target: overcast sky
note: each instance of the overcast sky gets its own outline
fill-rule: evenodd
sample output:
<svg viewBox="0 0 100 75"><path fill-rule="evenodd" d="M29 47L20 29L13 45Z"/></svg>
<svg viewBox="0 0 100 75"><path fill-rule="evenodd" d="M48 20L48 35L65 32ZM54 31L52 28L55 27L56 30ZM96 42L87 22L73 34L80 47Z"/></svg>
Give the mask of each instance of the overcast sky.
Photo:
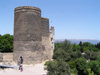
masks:
<svg viewBox="0 0 100 75"><path fill-rule="evenodd" d="M49 18L50 22L50 26L52 26L52 24L55 28L55 39L93 39L100 40L100 0L0 0L0 34L9 34L13 35L14 25L14 8L15 8L19 6L32 6L39 7L42 11L42 16L45 17Z"/></svg>

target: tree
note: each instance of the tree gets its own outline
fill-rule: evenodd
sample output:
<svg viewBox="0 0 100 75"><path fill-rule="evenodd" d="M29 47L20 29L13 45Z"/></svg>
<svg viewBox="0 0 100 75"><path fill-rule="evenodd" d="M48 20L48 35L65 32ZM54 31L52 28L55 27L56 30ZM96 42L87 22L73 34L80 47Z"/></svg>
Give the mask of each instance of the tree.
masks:
<svg viewBox="0 0 100 75"><path fill-rule="evenodd" d="M83 52L83 44L81 40L79 44L80 48L80 51Z"/></svg>
<svg viewBox="0 0 100 75"><path fill-rule="evenodd" d="M77 52L73 52L69 53L71 58L72 59L76 59L82 57L81 52L79 51L75 51Z"/></svg>
<svg viewBox="0 0 100 75"><path fill-rule="evenodd" d="M65 40L62 45L63 49L67 52L70 51L72 46L70 41L66 40Z"/></svg>
<svg viewBox="0 0 100 75"><path fill-rule="evenodd" d="M100 49L100 42L96 44L95 47L99 49Z"/></svg>
<svg viewBox="0 0 100 75"><path fill-rule="evenodd" d="M72 51L80 51L80 46L76 44L72 44Z"/></svg>
<svg viewBox="0 0 100 75"><path fill-rule="evenodd" d="M53 61L49 61L47 65L48 75L65 75L69 73L69 72L68 68L64 68L66 67L64 66L68 63L71 70L70 69L71 73L73 73L75 75L100 75L100 58L99 54L100 56L100 50L98 45L98 47L95 45L88 42L86 42L82 43L81 40L79 44L71 44L70 41L66 40L65 41L60 43L56 43L55 46L53 58ZM89 59L91 60L87 62L88 59ZM66 71L64 70L66 69Z"/></svg>
<svg viewBox="0 0 100 75"><path fill-rule="evenodd" d="M45 66L46 65L48 66L46 68L48 71L47 75L71 75L70 72L70 68L67 63L62 60L56 61L55 59L54 61L50 61L46 62Z"/></svg>
<svg viewBox="0 0 100 75"><path fill-rule="evenodd" d="M90 61L92 62L88 62L90 63L88 64L91 69L91 71L93 71L95 75L100 75L100 62L98 61Z"/></svg>
<svg viewBox="0 0 100 75"><path fill-rule="evenodd" d="M79 58L75 61L76 65L76 68L78 72L78 75L87 75L87 71L88 67L87 66L86 59L84 58Z"/></svg>
<svg viewBox="0 0 100 75"><path fill-rule="evenodd" d="M71 45L70 41L66 40L64 42L60 43L56 44L58 43L56 43L54 52L53 59L57 60L62 59L62 60L67 62L68 61L71 59L69 52L70 50L71 52Z"/></svg>
<svg viewBox="0 0 100 75"><path fill-rule="evenodd" d="M84 42L83 45L83 51L87 51L87 50L96 52L100 50L99 49L95 47L96 46L88 42Z"/></svg>
<svg viewBox="0 0 100 75"><path fill-rule="evenodd" d="M53 59L57 60L62 59L62 60L67 62L68 61L71 59L70 54L60 48L54 52Z"/></svg>
<svg viewBox="0 0 100 75"><path fill-rule="evenodd" d="M13 50L13 36L9 34L4 34L6 35L0 36L0 52L12 52Z"/></svg>

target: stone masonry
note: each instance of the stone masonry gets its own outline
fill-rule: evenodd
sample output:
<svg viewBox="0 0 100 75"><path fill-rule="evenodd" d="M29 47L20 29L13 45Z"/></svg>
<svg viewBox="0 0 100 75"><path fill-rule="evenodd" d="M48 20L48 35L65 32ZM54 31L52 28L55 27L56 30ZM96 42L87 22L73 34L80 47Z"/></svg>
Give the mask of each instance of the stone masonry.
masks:
<svg viewBox="0 0 100 75"><path fill-rule="evenodd" d="M49 28L49 19L47 18L41 17L41 11L40 9L36 7L26 6L23 6L15 8L15 12L14 27L14 47L13 60L17 63L20 56L22 56L24 60L24 64L30 64L41 63L43 61L47 60L51 60L52 58L54 47L54 41L53 43L54 37L54 27L51 27L50 31Z"/></svg>

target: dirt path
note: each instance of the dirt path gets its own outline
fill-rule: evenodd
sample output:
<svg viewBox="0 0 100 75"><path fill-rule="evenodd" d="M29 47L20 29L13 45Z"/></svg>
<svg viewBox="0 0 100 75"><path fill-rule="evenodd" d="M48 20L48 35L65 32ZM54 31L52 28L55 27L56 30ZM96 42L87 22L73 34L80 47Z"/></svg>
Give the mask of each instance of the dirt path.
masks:
<svg viewBox="0 0 100 75"><path fill-rule="evenodd" d="M46 75L46 71L44 69L44 64L43 63L41 64L37 64L33 66L34 65L24 65L23 68L24 69L21 73L18 69L18 67L15 69L10 69L0 70L0 75Z"/></svg>

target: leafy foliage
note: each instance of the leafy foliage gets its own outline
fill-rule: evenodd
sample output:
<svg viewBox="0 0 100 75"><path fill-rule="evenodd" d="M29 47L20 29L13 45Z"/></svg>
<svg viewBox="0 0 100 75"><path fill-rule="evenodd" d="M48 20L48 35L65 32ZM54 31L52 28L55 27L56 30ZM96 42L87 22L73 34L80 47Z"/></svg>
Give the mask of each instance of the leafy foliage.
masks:
<svg viewBox="0 0 100 75"><path fill-rule="evenodd" d="M70 72L75 75L100 75L100 55L99 57L100 53L100 43L99 43L95 45L88 42L81 42L78 44L71 44L70 41L66 40L63 42L59 43L55 43L55 48L53 57L53 61L49 61L46 63L49 63L45 65L47 65L48 75L66 75ZM64 65L66 65L67 64L66 68ZM69 64L69 68L68 66ZM66 69L66 73L65 71Z"/></svg>
<svg viewBox="0 0 100 75"><path fill-rule="evenodd" d="M50 61L46 62L45 66L46 64L47 66L48 74L46 75L70 75L70 69L67 63L62 60L56 61L55 59L54 61Z"/></svg>
<svg viewBox="0 0 100 75"><path fill-rule="evenodd" d="M71 60L71 58L69 53L71 50L71 43L67 40L66 39L63 43L59 44L60 43L55 44L54 56L53 57L54 60L53 61L49 61L46 63L47 67L48 73L47 75L70 75L70 68L68 64L66 63Z"/></svg>
<svg viewBox="0 0 100 75"><path fill-rule="evenodd" d="M88 75L94 75L94 72L92 71L91 70L89 67L88 71Z"/></svg>
<svg viewBox="0 0 100 75"><path fill-rule="evenodd" d="M13 36L9 34L4 34L6 35L1 35L0 38L0 52L12 52L13 50Z"/></svg>
<svg viewBox="0 0 100 75"><path fill-rule="evenodd" d="M95 47L99 49L100 49L100 42L96 44Z"/></svg>
<svg viewBox="0 0 100 75"><path fill-rule="evenodd" d="M82 58L78 58L75 62L76 64L76 68L78 72L78 75L87 75L87 66L86 59Z"/></svg>

